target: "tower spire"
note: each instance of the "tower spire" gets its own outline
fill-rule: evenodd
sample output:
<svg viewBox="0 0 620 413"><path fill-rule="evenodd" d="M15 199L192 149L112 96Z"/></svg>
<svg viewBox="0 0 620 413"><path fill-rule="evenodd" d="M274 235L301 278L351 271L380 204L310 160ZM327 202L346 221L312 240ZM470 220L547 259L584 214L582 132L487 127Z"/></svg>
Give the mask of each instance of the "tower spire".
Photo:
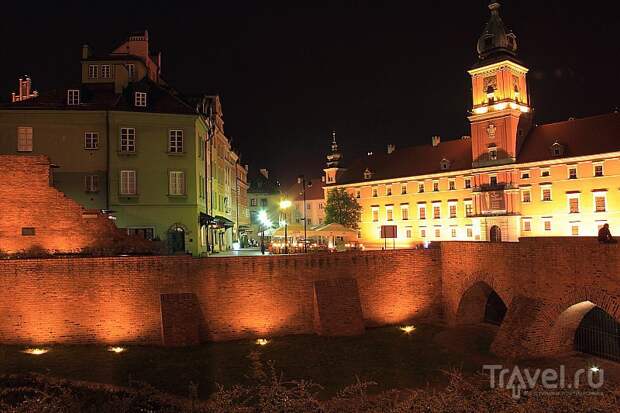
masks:
<svg viewBox="0 0 620 413"><path fill-rule="evenodd" d="M498 1L491 0L490 4L488 5L491 15L477 44L477 51L480 59L482 60L499 55L503 55L516 56L517 47L516 38L513 32L504 25L499 13L501 6Z"/></svg>
<svg viewBox="0 0 620 413"><path fill-rule="evenodd" d="M338 168L342 156L338 149L338 145L336 139L336 131L333 129L332 134L331 153L327 155L327 168Z"/></svg>

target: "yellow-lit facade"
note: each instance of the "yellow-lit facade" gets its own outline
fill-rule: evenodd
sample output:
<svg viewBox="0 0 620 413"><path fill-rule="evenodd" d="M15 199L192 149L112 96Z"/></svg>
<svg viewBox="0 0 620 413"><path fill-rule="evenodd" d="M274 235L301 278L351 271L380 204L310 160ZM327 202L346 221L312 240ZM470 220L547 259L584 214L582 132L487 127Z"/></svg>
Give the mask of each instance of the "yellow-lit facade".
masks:
<svg viewBox="0 0 620 413"><path fill-rule="evenodd" d="M433 138L433 148L439 153L458 144L467 156L469 166L454 168L457 159L443 158L430 173L406 175L376 179L381 173L369 167L363 171L349 171L341 162L328 164L326 170L326 192L335 187L345 188L363 206L359 234L360 240L368 248L382 248L385 244L380 232L383 225L396 225L398 229L394 246L404 248L432 241L518 241L520 237L563 236L596 236L600 227L606 223L620 234L620 143L614 151L595 153L583 149L584 140L600 138L599 123L618 129L620 114L574 120L540 127L532 125L532 111L527 83L527 68L515 58L516 38L502 26L497 13L499 5L495 3L490 6L493 15L479 43L480 62L469 73L472 79L472 105L470 112L471 136L463 137L466 142L440 142L438 138ZM552 138L550 144L543 147L527 140L539 140ZM428 162L424 159L407 159L412 164ZM573 131L578 129L580 141L575 144ZM583 125L592 125L585 134ZM389 159L381 165L391 167ZM392 240L388 240L387 246L392 247Z"/></svg>

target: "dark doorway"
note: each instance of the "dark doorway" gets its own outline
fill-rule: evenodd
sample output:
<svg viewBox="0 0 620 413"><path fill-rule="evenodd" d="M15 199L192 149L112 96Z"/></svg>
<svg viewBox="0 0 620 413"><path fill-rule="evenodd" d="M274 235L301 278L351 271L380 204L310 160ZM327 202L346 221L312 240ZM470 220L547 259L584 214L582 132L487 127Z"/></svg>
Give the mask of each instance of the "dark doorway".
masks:
<svg viewBox="0 0 620 413"><path fill-rule="evenodd" d="M504 319L507 309L507 308L503 301L495 291L491 291L486 302L484 318L484 322L489 324L500 325Z"/></svg>
<svg viewBox="0 0 620 413"><path fill-rule="evenodd" d="M575 349L581 352L590 354L617 361L620 361L620 324L609 314L599 307L595 307L584 316L575 333Z"/></svg>
<svg viewBox="0 0 620 413"><path fill-rule="evenodd" d="M171 229L168 233L168 244L171 251L173 253L185 252L185 230L181 227L176 227Z"/></svg>
<svg viewBox="0 0 620 413"><path fill-rule="evenodd" d="M495 225L491 227L490 232L490 241L493 242L500 242L502 241L501 234L501 229L496 225Z"/></svg>

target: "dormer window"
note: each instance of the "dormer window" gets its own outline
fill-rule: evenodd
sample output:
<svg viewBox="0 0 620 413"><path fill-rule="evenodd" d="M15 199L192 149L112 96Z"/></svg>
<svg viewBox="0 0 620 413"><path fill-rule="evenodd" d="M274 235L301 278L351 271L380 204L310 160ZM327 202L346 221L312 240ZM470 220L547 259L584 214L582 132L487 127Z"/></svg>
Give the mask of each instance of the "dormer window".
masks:
<svg viewBox="0 0 620 413"><path fill-rule="evenodd" d="M444 158L440 161L440 169L443 170L448 170L450 167L450 161Z"/></svg>
<svg viewBox="0 0 620 413"><path fill-rule="evenodd" d="M564 146L561 144L557 142L555 142L551 147L551 154L556 157L561 156L564 154Z"/></svg>
<svg viewBox="0 0 620 413"><path fill-rule="evenodd" d="M364 179L368 180L372 178L372 173L367 167L364 172Z"/></svg>
<svg viewBox="0 0 620 413"><path fill-rule="evenodd" d="M146 107L147 103L147 94L144 92L135 92L135 99L134 97L136 107Z"/></svg>
<svg viewBox="0 0 620 413"><path fill-rule="evenodd" d="M72 105L72 106L81 104L80 103L80 91L76 89L69 89L67 92L67 105Z"/></svg>
<svg viewBox="0 0 620 413"><path fill-rule="evenodd" d="M490 160L497 160L497 149L496 147L492 147L488 149L489 159Z"/></svg>

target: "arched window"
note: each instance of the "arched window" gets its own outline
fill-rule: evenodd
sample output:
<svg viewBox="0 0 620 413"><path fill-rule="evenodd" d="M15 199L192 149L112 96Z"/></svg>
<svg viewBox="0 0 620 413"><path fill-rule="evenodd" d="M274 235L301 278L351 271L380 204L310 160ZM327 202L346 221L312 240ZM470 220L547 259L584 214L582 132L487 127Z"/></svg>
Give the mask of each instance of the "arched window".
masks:
<svg viewBox="0 0 620 413"><path fill-rule="evenodd" d="M499 226L495 225L490 228L490 242L500 242L502 241L501 234L501 230Z"/></svg>

